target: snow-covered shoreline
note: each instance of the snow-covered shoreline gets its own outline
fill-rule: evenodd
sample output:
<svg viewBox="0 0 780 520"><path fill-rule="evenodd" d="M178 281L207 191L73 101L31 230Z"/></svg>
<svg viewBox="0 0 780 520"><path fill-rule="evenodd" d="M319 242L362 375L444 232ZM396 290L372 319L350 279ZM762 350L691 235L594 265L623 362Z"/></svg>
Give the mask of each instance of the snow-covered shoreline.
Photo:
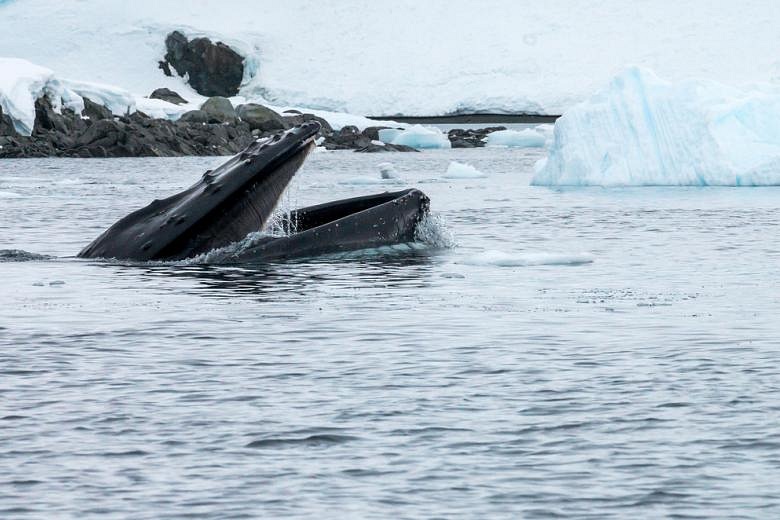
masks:
<svg viewBox="0 0 780 520"><path fill-rule="evenodd" d="M769 49L780 49L780 12L770 1L748 0L736 3L717 0L634 2L611 0L596 2L496 0L477 5L465 0L423 2L403 0L393 2L300 0L293 3L249 0L234 0L227 9L220 0L185 1L53 0L23 0L0 5L0 54L23 58L53 70L64 77L114 85L144 96L159 86L174 89L189 100L193 93L179 77L165 77L156 65L165 52L164 39L171 30L220 39L249 58L244 84L239 94L248 99L264 99L271 105L368 115L437 115L463 113L536 113L558 115L586 98L629 64L647 67L673 82L699 77L733 85L780 81L780 62Z"/></svg>

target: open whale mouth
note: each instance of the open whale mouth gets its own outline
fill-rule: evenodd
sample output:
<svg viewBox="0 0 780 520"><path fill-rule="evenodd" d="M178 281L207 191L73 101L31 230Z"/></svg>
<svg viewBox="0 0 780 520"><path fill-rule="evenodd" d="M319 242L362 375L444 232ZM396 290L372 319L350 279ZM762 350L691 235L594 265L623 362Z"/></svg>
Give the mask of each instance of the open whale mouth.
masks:
<svg viewBox="0 0 780 520"><path fill-rule="evenodd" d="M268 139L255 141L242 152L211 172L207 171L199 181L183 192L162 200L157 200L118 221L79 253L79 257L147 260L176 260L186 258L228 245L244 238L248 233L262 229L274 211L284 191L314 145L314 139L320 128L319 122L311 121Z"/></svg>

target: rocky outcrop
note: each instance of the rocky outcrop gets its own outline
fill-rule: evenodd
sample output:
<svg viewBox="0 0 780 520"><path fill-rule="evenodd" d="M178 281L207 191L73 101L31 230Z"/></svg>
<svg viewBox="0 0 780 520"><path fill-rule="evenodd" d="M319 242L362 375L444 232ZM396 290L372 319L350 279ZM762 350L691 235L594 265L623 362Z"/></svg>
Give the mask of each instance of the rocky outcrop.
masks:
<svg viewBox="0 0 780 520"><path fill-rule="evenodd" d="M281 115L271 109L259 104L251 103L239 105L237 109L238 117L249 125L251 129L264 132L268 132L286 129L296 125L289 125Z"/></svg>
<svg viewBox="0 0 780 520"><path fill-rule="evenodd" d="M303 113L293 110L289 110L282 113L286 126L291 127L296 126L312 120L319 122L321 126L320 135L324 137L328 136L334 132L330 124L324 119L313 114L307 113Z"/></svg>
<svg viewBox="0 0 780 520"><path fill-rule="evenodd" d="M167 88L158 88L151 93L149 97L151 99L158 99L174 104L179 105L188 103L188 101L186 100L176 92L171 90Z"/></svg>
<svg viewBox="0 0 780 520"><path fill-rule="evenodd" d="M502 126L490 127L478 129L453 129L448 132L448 138L450 141L452 148L467 148L484 147L485 145L484 138L489 134L496 131L506 130L506 127Z"/></svg>
<svg viewBox="0 0 780 520"><path fill-rule="evenodd" d="M88 97L83 97L84 107L82 111L82 115L89 118L90 120L95 121L106 119L113 119L113 114L109 109L92 101Z"/></svg>
<svg viewBox="0 0 780 520"><path fill-rule="evenodd" d="M9 116L3 113L2 105L0 105L0 137L5 136L14 136L18 135L13 124L13 122Z"/></svg>
<svg viewBox="0 0 780 520"><path fill-rule="evenodd" d="M378 131L384 129L388 129L391 127L383 126L373 126L365 128L361 133L372 140L379 140L379 136Z"/></svg>
<svg viewBox="0 0 780 520"><path fill-rule="evenodd" d="M200 110L208 115L211 121L226 123L235 123L237 117L236 112L230 101L224 97L216 96L210 98L204 102L200 109Z"/></svg>
<svg viewBox="0 0 780 520"><path fill-rule="evenodd" d="M188 82L200 95L230 97L237 94L242 81L244 72L243 57L222 42L213 43L209 38L196 38L190 41L185 35L178 31L174 31L168 35L165 41L167 52L159 67L168 75L172 75L171 67L182 77L188 75Z"/></svg>
<svg viewBox="0 0 780 520"><path fill-rule="evenodd" d="M415 152L419 150L408 146L383 143L375 139L372 139L371 135L378 135L378 127L368 127L362 132L355 126L348 125L343 127L339 130L325 136L322 146L329 150L353 150L357 152L369 153L386 152Z"/></svg>
<svg viewBox="0 0 780 520"><path fill-rule="evenodd" d="M162 119L153 119L140 112L127 116L98 119L85 119L71 110L63 109L62 114L56 114L47 98L37 99L35 125L31 136L20 136L14 133L0 132L0 157L117 157L207 155L232 155L244 149L254 138L248 125L244 123L225 124L195 123L184 121L173 122Z"/></svg>
<svg viewBox="0 0 780 520"><path fill-rule="evenodd" d="M368 146L354 150L355 152L366 153L400 152L420 152L416 149L405 145L396 145L385 143L381 143L377 141L372 141Z"/></svg>
<svg viewBox="0 0 780 520"><path fill-rule="evenodd" d="M47 157L119 157L205 155L230 155L242 151L254 138L271 136L291 127L315 119L322 125L317 142L330 150L352 150L365 153L418 151L413 148L401 145L386 144L372 138L378 131L377 126L360 131L356 126L346 126L334 132L327 121L312 114L287 112L279 114L261 105L253 104L241 105L235 111L229 100L221 97L213 97L206 101L200 109L186 112L176 122L152 118L139 111L129 115L115 116L104 106L84 98L84 108L81 115L64 107L60 113L54 110L47 97L37 99L35 106L36 115L32 135L23 137L15 131L12 120L0 110L0 158Z"/></svg>
<svg viewBox="0 0 780 520"><path fill-rule="evenodd" d="M336 131L326 138L323 144L327 150L352 150L364 148L370 145L372 140L362 134L356 126L347 125Z"/></svg>

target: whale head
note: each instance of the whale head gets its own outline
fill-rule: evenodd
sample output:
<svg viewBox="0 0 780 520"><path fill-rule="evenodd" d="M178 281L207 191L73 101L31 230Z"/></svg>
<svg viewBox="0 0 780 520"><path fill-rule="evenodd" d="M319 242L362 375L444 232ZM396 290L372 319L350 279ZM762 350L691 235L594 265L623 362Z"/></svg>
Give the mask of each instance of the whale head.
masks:
<svg viewBox="0 0 780 520"><path fill-rule="evenodd" d="M311 121L273 137L255 141L244 150L214 170L206 172L199 181L186 190L165 199L157 200L119 220L80 252L79 257L143 260L173 260L186 258L221 247L242 239L250 232L261 230L271 216L282 194L314 145L314 139L320 128L319 122Z"/></svg>

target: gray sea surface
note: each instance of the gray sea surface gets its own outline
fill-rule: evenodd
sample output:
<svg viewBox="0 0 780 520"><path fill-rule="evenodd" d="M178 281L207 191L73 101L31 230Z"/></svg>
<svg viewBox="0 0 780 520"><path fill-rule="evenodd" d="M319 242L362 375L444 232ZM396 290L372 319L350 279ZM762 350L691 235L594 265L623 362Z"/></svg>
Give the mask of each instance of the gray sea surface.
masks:
<svg viewBox="0 0 780 520"><path fill-rule="evenodd" d="M429 194L435 216L428 225L426 245L260 266L134 263L75 259L77 252L117 219L153 200L184 188L225 158L0 160L0 514L0 518L534 518L780 518L780 276L778 188L549 188L528 186L540 150L480 149L398 154L313 152L282 203L285 208L413 186ZM450 160L469 163L486 175L480 178L444 178ZM400 180L380 181L381 162L391 162Z"/></svg>

